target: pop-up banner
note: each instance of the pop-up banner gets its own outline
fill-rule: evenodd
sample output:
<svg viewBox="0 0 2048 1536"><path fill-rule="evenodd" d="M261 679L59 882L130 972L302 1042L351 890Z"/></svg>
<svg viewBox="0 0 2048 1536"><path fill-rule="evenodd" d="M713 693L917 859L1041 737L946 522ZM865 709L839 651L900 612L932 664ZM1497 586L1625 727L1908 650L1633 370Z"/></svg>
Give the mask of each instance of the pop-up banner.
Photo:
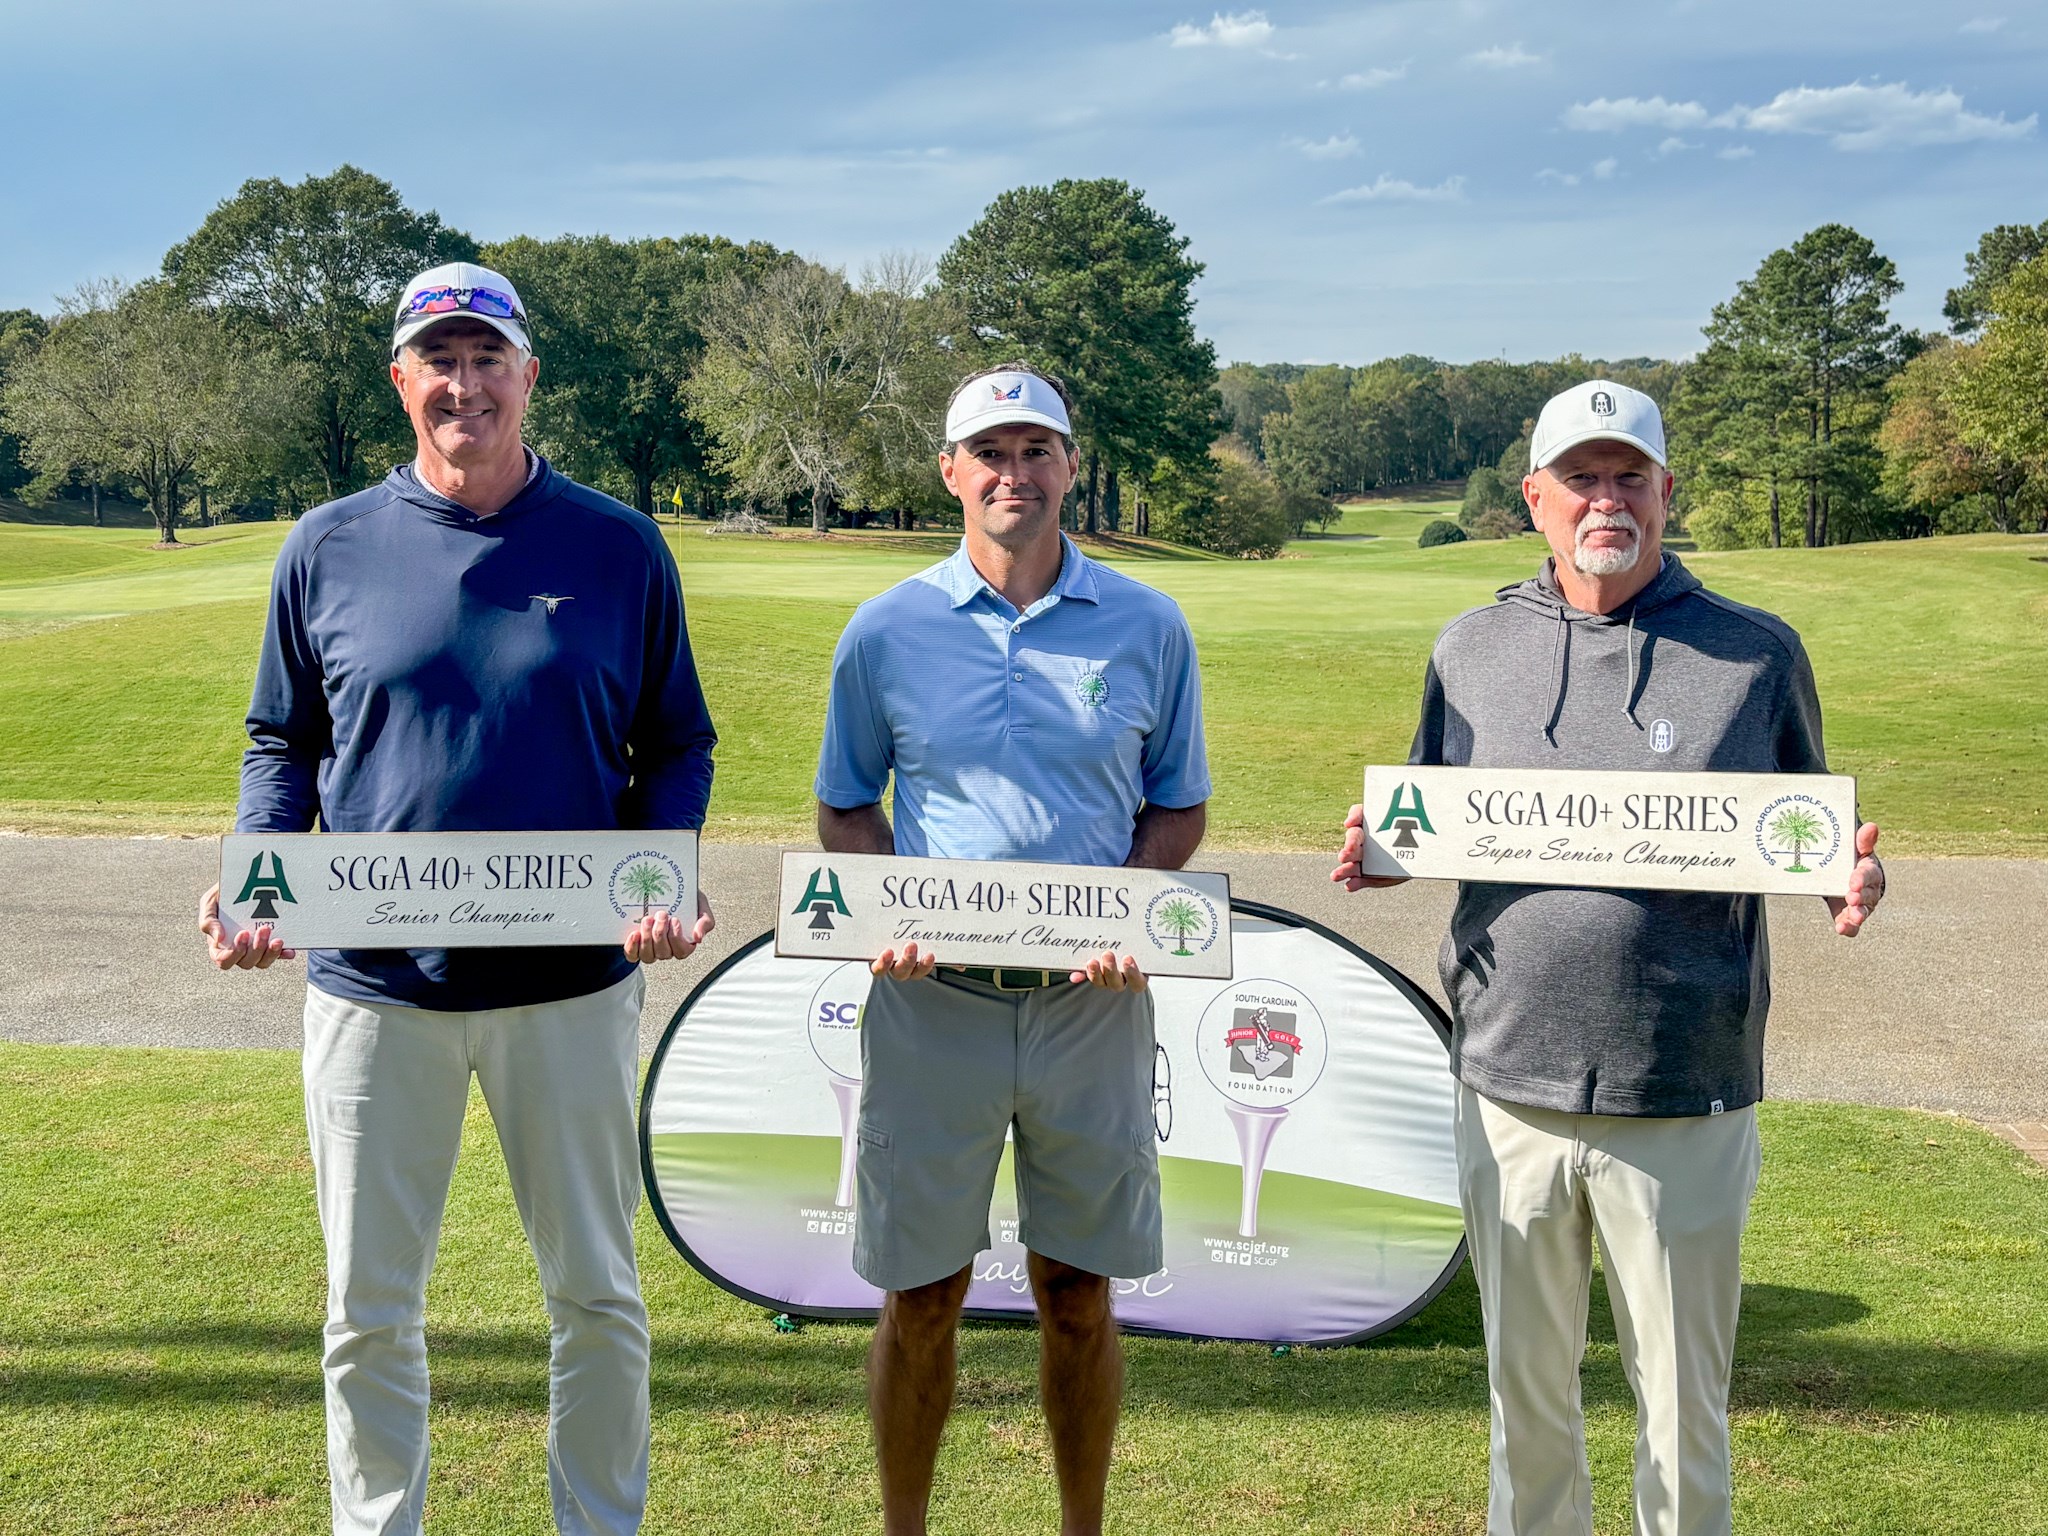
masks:
<svg viewBox="0 0 2048 1536"><path fill-rule="evenodd" d="M1333 932L1281 910L1235 901L1230 912L1235 973L1229 980L1155 979L1154 1115L1159 1133L1166 1265L1152 1276L1115 1282L1119 1319L1135 1332L1277 1343L1342 1344L1369 1338L1413 1316L1448 1283L1465 1257L1454 1160L1448 1026L1436 1004L1398 972ZM855 1222L853 1177L862 1058L859 1032L870 979L865 963L776 957L767 933L727 959L695 988L669 1024L649 1067L640 1114L643 1167L649 1199L670 1241L706 1277L744 1299L803 1318L873 1318L883 1298L851 1269ZM1007 1149L990 1213L994 1246L976 1257L968 1314L995 1318L1032 1312Z"/></svg>

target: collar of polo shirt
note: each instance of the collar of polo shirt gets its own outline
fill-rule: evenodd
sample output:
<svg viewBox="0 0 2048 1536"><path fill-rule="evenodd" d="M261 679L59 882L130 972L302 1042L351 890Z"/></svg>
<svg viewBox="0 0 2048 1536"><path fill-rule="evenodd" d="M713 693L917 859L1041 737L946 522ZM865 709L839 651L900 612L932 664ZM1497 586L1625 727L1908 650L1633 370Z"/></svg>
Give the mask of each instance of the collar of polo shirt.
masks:
<svg viewBox="0 0 2048 1536"><path fill-rule="evenodd" d="M1098 584L1091 564L1067 535L1061 532L1062 562L1060 572L1048 596L1094 603L1099 602ZM964 541L944 565L944 578L953 609L963 606L984 591L992 590L973 564Z"/></svg>

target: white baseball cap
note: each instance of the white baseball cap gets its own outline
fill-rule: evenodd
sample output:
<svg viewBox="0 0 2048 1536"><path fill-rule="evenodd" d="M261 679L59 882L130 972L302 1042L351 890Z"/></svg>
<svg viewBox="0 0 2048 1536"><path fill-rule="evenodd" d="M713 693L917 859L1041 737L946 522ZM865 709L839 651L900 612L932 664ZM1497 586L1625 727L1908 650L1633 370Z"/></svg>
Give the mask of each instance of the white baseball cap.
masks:
<svg viewBox="0 0 2048 1536"><path fill-rule="evenodd" d="M409 342L437 324L458 319L474 319L492 327L518 348L531 352L524 308L511 282L500 273L472 262L452 262L424 271L409 281L397 305L392 343L394 357Z"/></svg>
<svg viewBox="0 0 2048 1536"><path fill-rule="evenodd" d="M1072 430L1065 404L1050 383L1037 375L1019 371L1001 371L971 379L957 391L948 408L945 425L945 441L956 444L992 427L1010 424L1038 424L1070 437Z"/></svg>
<svg viewBox="0 0 2048 1536"><path fill-rule="evenodd" d="M1552 397L1542 408L1531 436L1530 472L1542 469L1566 450L1591 440L1612 440L1627 443L1649 455L1661 467L1668 467L1664 430L1658 406L1649 395L1611 381L1598 379L1579 384Z"/></svg>

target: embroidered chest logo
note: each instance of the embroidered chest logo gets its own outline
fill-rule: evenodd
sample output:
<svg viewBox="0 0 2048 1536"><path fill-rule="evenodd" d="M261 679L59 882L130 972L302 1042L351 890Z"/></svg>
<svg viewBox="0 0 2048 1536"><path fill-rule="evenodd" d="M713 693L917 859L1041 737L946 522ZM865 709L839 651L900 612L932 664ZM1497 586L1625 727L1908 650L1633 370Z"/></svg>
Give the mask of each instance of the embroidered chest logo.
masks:
<svg viewBox="0 0 2048 1536"><path fill-rule="evenodd" d="M1099 669L1092 669L1080 676L1075 685L1075 695L1083 705L1091 710L1100 709L1107 700L1110 690L1107 682Z"/></svg>
<svg viewBox="0 0 2048 1536"><path fill-rule="evenodd" d="M1660 754L1669 753L1675 745L1675 729L1668 719L1657 719L1652 725L1649 741L1652 751Z"/></svg>
<svg viewBox="0 0 2048 1536"><path fill-rule="evenodd" d="M548 594L532 594L529 600L544 603L549 617L553 617L562 603L573 600L573 596Z"/></svg>

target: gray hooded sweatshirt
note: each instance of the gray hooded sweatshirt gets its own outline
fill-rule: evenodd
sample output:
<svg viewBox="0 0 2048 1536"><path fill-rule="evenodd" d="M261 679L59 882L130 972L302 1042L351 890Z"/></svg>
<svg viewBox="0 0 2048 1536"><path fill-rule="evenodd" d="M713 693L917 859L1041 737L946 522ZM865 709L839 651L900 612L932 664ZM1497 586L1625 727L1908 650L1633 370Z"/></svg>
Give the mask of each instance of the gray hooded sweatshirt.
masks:
<svg viewBox="0 0 2048 1536"><path fill-rule="evenodd" d="M1755 895L1462 882L1439 968L1454 1016L1453 1069L1461 1082L1492 1098L1570 1113L1670 1117L1729 1112L1761 1099L1763 1034L1770 996L1764 905ZM1710 592L1668 554L1658 575L1633 602L1606 616L1581 612L1565 602L1548 561L1536 577L1499 590L1494 604L1465 614L1446 627L1433 648L1412 764L1570 770L1825 772L1820 715L1811 669L1797 635L1779 619Z"/></svg>

